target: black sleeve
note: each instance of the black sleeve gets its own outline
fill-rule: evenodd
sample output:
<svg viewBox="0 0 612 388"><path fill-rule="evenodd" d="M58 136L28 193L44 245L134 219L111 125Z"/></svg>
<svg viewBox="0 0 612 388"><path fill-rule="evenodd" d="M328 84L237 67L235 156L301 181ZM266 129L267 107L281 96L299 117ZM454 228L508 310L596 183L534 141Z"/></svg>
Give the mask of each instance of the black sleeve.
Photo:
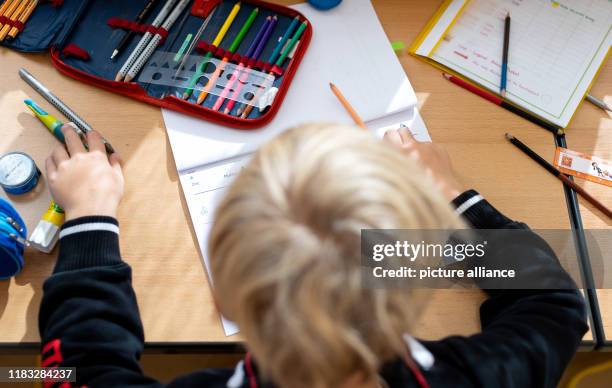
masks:
<svg viewBox="0 0 612 388"><path fill-rule="evenodd" d="M139 364L140 355L143 349L144 336L135 295L131 283L131 268L121 260L118 239L118 225L115 219L107 217L84 217L66 223L62 228L58 261L53 274L45 283L39 318L39 327L42 340L42 365L48 367L57 366L76 367L77 386L102 387L147 387L160 385L154 380L144 376Z"/></svg>
<svg viewBox="0 0 612 388"><path fill-rule="evenodd" d="M451 337L441 341L426 343L428 348L434 353L437 361L468 373L467 379L476 386L525 387L556 387L565 368L576 351L584 334L587 330L585 301L573 281L559 263L554 252L545 241L529 230L526 225L509 219L498 211L483 198L472 200L471 206L462 208L461 216L476 229L523 229L530 235L519 244L508 242L497 248L504 250L504 257L516 257L528 264L521 269L544 282L554 278L555 289L485 289L489 297L480 307L482 333L469 337ZM471 189L452 202L458 208L480 195Z"/></svg>

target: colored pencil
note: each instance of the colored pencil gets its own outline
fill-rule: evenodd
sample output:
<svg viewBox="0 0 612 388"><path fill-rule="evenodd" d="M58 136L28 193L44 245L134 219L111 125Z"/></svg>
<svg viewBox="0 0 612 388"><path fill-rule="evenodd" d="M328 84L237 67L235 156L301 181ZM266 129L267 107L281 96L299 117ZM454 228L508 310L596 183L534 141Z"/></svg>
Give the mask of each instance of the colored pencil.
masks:
<svg viewBox="0 0 612 388"><path fill-rule="evenodd" d="M357 125L365 130L367 128L365 124L362 120L358 114L348 101L341 92L334 84L330 82L329 84L332 91L352 118Z"/></svg>
<svg viewBox="0 0 612 388"><path fill-rule="evenodd" d="M292 51L297 44L308 24L308 21L303 21L291 39L287 44L274 64L277 66L281 67L287 57ZM254 105L247 105L244 110L241 114L239 112L240 117L244 118L248 117L254 106ZM253 100L255 105L264 92L264 90L260 88L260 92L255 96ZM274 73L270 71L269 75L274 75Z"/></svg>
<svg viewBox="0 0 612 388"><path fill-rule="evenodd" d="M227 97L231 89L240 77L240 75L245 66L245 62L241 61L236 68L230 77L223 91L215 102L212 109L215 110L219 110ZM254 38L243 57L244 58L251 58L256 48L266 31L270 22L271 22L271 17L267 17Z"/></svg>
<svg viewBox="0 0 612 388"><path fill-rule="evenodd" d="M290 24L285 32L277 43L267 62L270 63L275 63L282 49L297 27L299 23L299 17L295 17ZM239 117L244 110L247 104L243 103L238 107L237 114Z"/></svg>
<svg viewBox="0 0 612 388"><path fill-rule="evenodd" d="M237 86L228 103L224 112L225 114L229 114L233 108L235 104L239 94L241 92L242 88L248 81L249 77L251 73L251 69L247 66L246 70L243 74L240 81ZM266 32L260 41L260 42L253 55L254 60L259 60L260 56L271 37L273 31L276 26L277 20L277 16L274 16Z"/></svg>
<svg viewBox="0 0 612 388"><path fill-rule="evenodd" d="M110 58L112 60L123 50L124 50L129 43L135 34L132 30L128 30L130 31L125 32L123 37L114 50ZM158 0L149 0L144 6L141 10L136 17L134 21L135 23L142 24L146 19L151 11L152 11L153 7Z"/></svg>
<svg viewBox="0 0 612 388"><path fill-rule="evenodd" d="M483 89L479 88L460 78L449 74L443 73L443 75L446 79L459 86L493 103L509 111L514 113L527 120L557 135L563 135L564 133L563 129L547 122L505 101L501 98Z"/></svg>
<svg viewBox="0 0 612 388"><path fill-rule="evenodd" d="M175 74L174 78L177 78L179 74L182 70L193 51L200 40L203 33L212 19L218 7L215 7L209 14L204 21L196 33L191 43L186 51L183 56Z"/></svg>
<svg viewBox="0 0 612 388"><path fill-rule="evenodd" d="M148 30L142 37L128 58L124 63L115 77L115 81L119 82L124 80L132 66L138 59L147 46L149 42L155 35ZM166 3L156 16L151 25L156 28L160 27L161 25L172 10L177 0L166 0Z"/></svg>
<svg viewBox="0 0 612 388"><path fill-rule="evenodd" d="M21 0L6 0L0 7L0 16L3 16L8 17L9 15L7 14L9 9L13 4L18 2ZM0 23L0 29L3 25L3 23Z"/></svg>
<svg viewBox="0 0 612 388"><path fill-rule="evenodd" d="M504 37L503 46L503 52L501 72L501 78L500 93L502 97L506 96L507 79L508 63L509 40L510 38L510 28L511 22L510 13L508 12L505 19Z"/></svg>
<svg viewBox="0 0 612 388"><path fill-rule="evenodd" d="M612 211L603 204L593 197L581 187L571 180L564 174L518 139L510 134L506 133L505 136L509 141L553 175L559 179L567 186L575 191L600 211L610 218L612 218Z"/></svg>
<svg viewBox="0 0 612 388"><path fill-rule="evenodd" d="M25 24L31 15L33 13L39 2L39 0L33 0L23 13L19 18L19 22L23 24ZM8 34L8 36L14 39L19 33L20 31L17 27L13 27Z"/></svg>
<svg viewBox="0 0 612 388"><path fill-rule="evenodd" d="M148 43L145 48L134 62L127 73L124 80L126 82L131 82L138 74L150 58L161 43L163 38L161 34L157 33ZM179 2L162 24L162 28L168 32L176 22L182 13L189 4L190 0L179 0ZM185 13L183 23L187 20L189 13ZM172 43L168 46L172 48ZM176 34L175 39L179 36Z"/></svg>
<svg viewBox="0 0 612 388"><path fill-rule="evenodd" d="M18 20L19 16L24 12L26 8L29 3L29 0L20 0L22 1L17 1L9 6L6 11L5 15L10 21L14 21ZM6 24L0 29L0 41L3 41L5 39L11 28L12 25Z"/></svg>
<svg viewBox="0 0 612 388"><path fill-rule="evenodd" d="M219 47L223 40L229 29L233 23L241 7L241 3L237 2L233 7L216 36L212 43L213 47ZM183 99L187 100L191 97L193 90L197 84L205 69L212 56L212 52L209 51L204 57L202 61L198 65L196 72L190 81L189 85L187 89L183 94Z"/></svg>
<svg viewBox="0 0 612 388"><path fill-rule="evenodd" d="M234 39L228 51L231 54L235 53L253 24L259 12L259 8L254 8ZM202 104L208 95L210 91L215 85L230 58L226 55L218 65L205 86L199 95L197 101L198 105Z"/></svg>

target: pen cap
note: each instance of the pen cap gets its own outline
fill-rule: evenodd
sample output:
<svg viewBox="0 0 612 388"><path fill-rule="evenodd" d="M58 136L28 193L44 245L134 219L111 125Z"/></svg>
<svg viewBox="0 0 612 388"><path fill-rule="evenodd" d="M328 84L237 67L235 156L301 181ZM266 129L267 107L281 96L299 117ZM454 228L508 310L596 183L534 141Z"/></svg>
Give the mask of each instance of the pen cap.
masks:
<svg viewBox="0 0 612 388"><path fill-rule="evenodd" d="M34 114L49 130L55 137L62 142L64 142L64 137L61 131L61 127L63 126L63 122L59 120L45 111L32 100L31 99L27 99L23 101L26 105Z"/></svg>

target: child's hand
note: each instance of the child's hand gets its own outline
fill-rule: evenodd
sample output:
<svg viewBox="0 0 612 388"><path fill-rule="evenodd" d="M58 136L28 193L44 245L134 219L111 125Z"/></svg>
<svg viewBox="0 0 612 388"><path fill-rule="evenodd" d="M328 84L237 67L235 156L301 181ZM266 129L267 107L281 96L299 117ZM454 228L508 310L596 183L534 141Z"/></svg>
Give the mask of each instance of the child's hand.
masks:
<svg viewBox="0 0 612 388"><path fill-rule="evenodd" d="M448 153L441 146L428 142L417 142L407 128L401 128L398 130L390 130L385 133L384 140L401 150L404 154L414 158L424 167L426 172L434 181L446 198L451 201L466 190L455 176Z"/></svg>
<svg viewBox="0 0 612 388"><path fill-rule="evenodd" d="M79 136L71 126L63 125L62 130L65 136L66 146L57 146L46 161L47 177L53 199L64 209L67 220L84 216L97 215L116 217L118 207L124 191L124 181L118 156L114 154L107 157L101 136L95 130L87 134L87 140L89 151L86 150Z"/></svg>

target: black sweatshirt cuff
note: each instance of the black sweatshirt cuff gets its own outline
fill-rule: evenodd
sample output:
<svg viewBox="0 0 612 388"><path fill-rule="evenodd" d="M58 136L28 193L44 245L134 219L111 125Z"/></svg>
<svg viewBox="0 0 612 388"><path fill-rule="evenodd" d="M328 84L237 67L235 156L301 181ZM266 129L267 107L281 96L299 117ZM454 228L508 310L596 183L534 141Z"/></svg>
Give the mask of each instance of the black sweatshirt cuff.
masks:
<svg viewBox="0 0 612 388"><path fill-rule="evenodd" d="M474 190L468 190L460 195L452 201L452 205L457 209L465 208L461 213L461 216L473 227L477 229L497 229L502 228L513 222L513 221L505 216L494 207L486 200L480 196L478 192ZM469 206L465 207L466 204L477 200Z"/></svg>
<svg viewBox="0 0 612 388"><path fill-rule="evenodd" d="M53 273L55 273L92 267L115 265L122 262L119 248L118 221L114 218L106 216L87 216L68 221L62 227L60 234L60 246L58 260Z"/></svg>

